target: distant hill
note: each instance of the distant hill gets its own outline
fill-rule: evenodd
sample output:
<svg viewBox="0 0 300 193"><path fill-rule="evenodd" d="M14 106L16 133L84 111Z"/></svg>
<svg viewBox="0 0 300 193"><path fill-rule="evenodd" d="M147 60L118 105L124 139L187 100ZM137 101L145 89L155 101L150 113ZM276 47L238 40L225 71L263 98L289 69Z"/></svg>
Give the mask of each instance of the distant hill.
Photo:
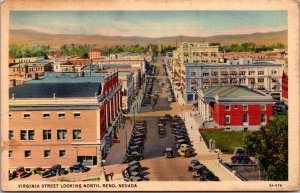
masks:
<svg viewBox="0 0 300 193"><path fill-rule="evenodd" d="M210 42L217 42L223 44L221 45L239 44L246 42L253 42L257 45L261 45L263 44L267 45L281 43L287 46L287 30L283 31L263 33L259 33L238 35L221 35L206 37L192 37L184 36L170 37L152 38L135 36L131 37L113 36L95 35L91 35L59 34L49 34L27 29L20 29L18 30L10 30L10 36L9 43L11 44L15 43L20 44L42 44L56 46L60 46L64 44L87 44L101 46L101 47L119 45L130 45L134 44L147 45L151 43L156 44L170 45L175 46L176 44L176 37L177 39L178 45L181 41L186 42L198 41L203 42L203 41Z"/></svg>

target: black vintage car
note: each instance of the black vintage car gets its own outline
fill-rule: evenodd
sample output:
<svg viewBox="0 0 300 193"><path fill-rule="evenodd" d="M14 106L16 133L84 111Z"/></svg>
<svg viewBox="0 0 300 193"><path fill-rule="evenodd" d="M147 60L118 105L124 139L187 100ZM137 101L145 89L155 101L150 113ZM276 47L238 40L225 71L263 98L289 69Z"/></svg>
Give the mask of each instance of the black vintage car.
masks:
<svg viewBox="0 0 300 193"><path fill-rule="evenodd" d="M53 176L58 176L66 174L68 172L63 168L60 166L62 165L56 164L54 165L49 169L42 173L42 178L47 178Z"/></svg>
<svg viewBox="0 0 300 193"><path fill-rule="evenodd" d="M188 167L188 171L192 171L196 166L200 165L200 162L197 160L192 160L189 166Z"/></svg>
<svg viewBox="0 0 300 193"><path fill-rule="evenodd" d="M81 162L77 162L77 163L69 167L69 170L72 174L72 172L79 173L77 172L82 172L82 173L88 170L88 168L84 166Z"/></svg>

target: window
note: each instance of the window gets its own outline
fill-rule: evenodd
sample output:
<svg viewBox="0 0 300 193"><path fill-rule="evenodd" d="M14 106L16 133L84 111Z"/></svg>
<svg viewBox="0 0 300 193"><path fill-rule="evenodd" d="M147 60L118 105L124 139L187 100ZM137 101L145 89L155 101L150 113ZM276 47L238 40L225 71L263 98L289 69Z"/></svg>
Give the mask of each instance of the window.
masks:
<svg viewBox="0 0 300 193"><path fill-rule="evenodd" d="M43 130L43 140L50 140L51 138L51 130Z"/></svg>
<svg viewBox="0 0 300 193"><path fill-rule="evenodd" d="M9 113L9 117L11 120L12 116L12 113Z"/></svg>
<svg viewBox="0 0 300 193"><path fill-rule="evenodd" d="M44 158L49 158L50 156L50 150L44 150Z"/></svg>
<svg viewBox="0 0 300 193"><path fill-rule="evenodd" d="M196 72L191 72L191 76L196 76Z"/></svg>
<svg viewBox="0 0 300 193"><path fill-rule="evenodd" d="M81 139L81 130L79 129L74 129L73 132L73 139L76 139L74 140L78 139L77 140L80 139Z"/></svg>
<svg viewBox="0 0 300 193"><path fill-rule="evenodd" d="M264 75L264 71L258 71L258 75Z"/></svg>
<svg viewBox="0 0 300 193"><path fill-rule="evenodd" d="M240 78L239 81L241 83L245 83L245 78Z"/></svg>
<svg viewBox="0 0 300 193"><path fill-rule="evenodd" d="M30 113L24 113L23 116L24 119L30 119L31 117Z"/></svg>
<svg viewBox="0 0 300 193"><path fill-rule="evenodd" d="M277 74L277 70L271 70L271 74Z"/></svg>
<svg viewBox="0 0 300 193"><path fill-rule="evenodd" d="M31 150L25 150L24 154L25 158L30 158L31 156Z"/></svg>
<svg viewBox="0 0 300 193"><path fill-rule="evenodd" d="M203 76L209 76L209 73L203 73Z"/></svg>
<svg viewBox="0 0 300 193"><path fill-rule="evenodd" d="M248 116L249 115L245 114L243 116L243 123L248 123Z"/></svg>
<svg viewBox="0 0 300 193"><path fill-rule="evenodd" d="M28 140L34 140L34 130L28 130Z"/></svg>
<svg viewBox="0 0 300 193"><path fill-rule="evenodd" d="M226 115L225 118L225 123L228 124L230 123L230 115Z"/></svg>
<svg viewBox="0 0 300 193"><path fill-rule="evenodd" d="M45 119L49 119L50 117L50 113L43 113L43 118Z"/></svg>
<svg viewBox="0 0 300 193"><path fill-rule="evenodd" d="M230 111L230 105L225 105L225 109L226 111Z"/></svg>
<svg viewBox="0 0 300 193"><path fill-rule="evenodd" d="M191 84L195 85L196 83L197 85L197 80L195 79L191 79Z"/></svg>
<svg viewBox="0 0 300 193"><path fill-rule="evenodd" d="M65 157L66 155L66 150L59 150L59 157Z"/></svg>
<svg viewBox="0 0 300 193"><path fill-rule="evenodd" d="M27 130L23 130L19 131L22 132L20 134L21 140L27 140Z"/></svg>
<svg viewBox="0 0 300 193"><path fill-rule="evenodd" d="M258 83L264 83L264 78L258 78Z"/></svg>
<svg viewBox="0 0 300 193"><path fill-rule="evenodd" d="M12 140L13 138L13 130L9 130L8 137L9 140Z"/></svg>
<svg viewBox="0 0 300 193"><path fill-rule="evenodd" d="M265 123L266 121L266 115L265 114L261 114L261 118L259 119L261 119L261 123Z"/></svg>
<svg viewBox="0 0 300 193"><path fill-rule="evenodd" d="M248 105L243 105L243 111L247 111L248 109Z"/></svg>
<svg viewBox="0 0 300 193"><path fill-rule="evenodd" d="M12 158L13 156L13 151L11 150L9 150L8 155L9 158Z"/></svg>
<svg viewBox="0 0 300 193"><path fill-rule="evenodd" d="M61 118L65 118L65 113L61 112L62 113L58 113L58 117Z"/></svg>
<svg viewBox="0 0 300 193"><path fill-rule="evenodd" d="M75 112L74 114L74 118L80 118L80 116L81 116L79 112Z"/></svg>
<svg viewBox="0 0 300 193"><path fill-rule="evenodd" d="M192 101L193 99L193 94L188 94L188 101Z"/></svg>
<svg viewBox="0 0 300 193"><path fill-rule="evenodd" d="M21 130L20 133L21 140L34 140L34 130Z"/></svg>
<svg viewBox="0 0 300 193"><path fill-rule="evenodd" d="M238 109L238 105L236 105L235 104L234 109Z"/></svg>
<svg viewBox="0 0 300 193"><path fill-rule="evenodd" d="M266 110L266 106L265 105L261 105L261 110Z"/></svg>
<svg viewBox="0 0 300 193"><path fill-rule="evenodd" d="M67 130L63 129L59 129L58 131L57 129L57 139L59 140L63 140L67 138Z"/></svg>
<svg viewBox="0 0 300 193"><path fill-rule="evenodd" d="M249 70L248 75L255 75L255 71L250 71Z"/></svg>

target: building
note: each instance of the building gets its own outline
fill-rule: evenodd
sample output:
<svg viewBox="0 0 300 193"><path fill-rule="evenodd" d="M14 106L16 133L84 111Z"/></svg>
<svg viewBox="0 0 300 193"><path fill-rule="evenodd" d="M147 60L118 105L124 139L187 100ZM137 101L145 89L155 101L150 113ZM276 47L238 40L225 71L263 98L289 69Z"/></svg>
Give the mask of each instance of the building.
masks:
<svg viewBox="0 0 300 193"><path fill-rule="evenodd" d="M240 86L215 86L217 87L212 87L198 90L198 109L202 118L205 120L203 127L210 127L223 128L226 130L258 130L261 125L266 125L270 119L273 114L273 107L274 99L270 96L260 91Z"/></svg>
<svg viewBox="0 0 300 193"><path fill-rule="evenodd" d="M50 167L54 164L60 164L65 168L77 162L82 162L87 165L96 165L100 166L101 160L107 155L110 148L113 143L113 138L117 138L117 130L120 124L121 110L121 85L118 80L118 73L110 73L104 74L98 73L90 74L90 76L80 76L76 73L45 73L45 77L29 81L22 85L10 88L9 109L9 164L12 169L18 167L21 163L25 168L44 167Z"/></svg>
<svg viewBox="0 0 300 193"><path fill-rule="evenodd" d="M100 49L95 48L91 50L88 55L89 55L89 59L101 58L99 57L101 57L101 53Z"/></svg>
<svg viewBox="0 0 300 193"><path fill-rule="evenodd" d="M54 62L53 65L53 71L56 72L75 72L75 66L72 64L70 64L65 61L66 62L60 61L62 62Z"/></svg>
<svg viewBox="0 0 300 193"><path fill-rule="evenodd" d="M140 69L142 74L145 74L145 60L117 60L99 59L94 59L92 62L93 64L101 66L100 67L100 69L104 69L117 68L127 68L131 67L138 68Z"/></svg>
<svg viewBox="0 0 300 193"><path fill-rule="evenodd" d="M30 63L37 62L38 61L38 57L25 57L21 58L17 58L13 59L16 60L13 62L18 63Z"/></svg>
<svg viewBox="0 0 300 193"><path fill-rule="evenodd" d="M281 100L282 82L282 74L283 72L281 64L276 64L264 62L255 62L253 63L251 59L246 59L244 58L240 60L232 60L232 65L228 59L229 63L217 64L212 65L203 63L184 63L184 70L179 72L179 80L176 82L182 92L184 98L186 102L190 103L198 101L197 96L198 98L197 91L198 89L207 88L213 86L236 86L238 85L247 86L254 89L257 89L267 94L271 95L276 99Z"/></svg>
<svg viewBox="0 0 300 193"><path fill-rule="evenodd" d="M182 71L184 71L184 64L187 63L201 63L214 64L219 62L218 50L218 46L209 46L208 42L204 43L195 42L191 43L185 42L180 44L179 48L177 48L174 52L173 50L172 65L172 73L174 80L174 84L179 84L181 76Z"/></svg>
<svg viewBox="0 0 300 193"><path fill-rule="evenodd" d="M30 80L35 79L38 77L36 76L41 76L45 73L43 72L51 71L52 69L52 63L50 62L36 62L32 63L20 63L12 65L9 68L9 74L10 86L14 86L22 84L26 81Z"/></svg>
<svg viewBox="0 0 300 193"><path fill-rule="evenodd" d="M134 86L133 81L134 83L133 77L133 73L131 72L118 72L119 78L122 84L122 108L123 112L128 112L130 109L133 101L134 91Z"/></svg>
<svg viewBox="0 0 300 193"><path fill-rule="evenodd" d="M282 100L286 103L288 103L288 75L285 73L283 73L282 80Z"/></svg>

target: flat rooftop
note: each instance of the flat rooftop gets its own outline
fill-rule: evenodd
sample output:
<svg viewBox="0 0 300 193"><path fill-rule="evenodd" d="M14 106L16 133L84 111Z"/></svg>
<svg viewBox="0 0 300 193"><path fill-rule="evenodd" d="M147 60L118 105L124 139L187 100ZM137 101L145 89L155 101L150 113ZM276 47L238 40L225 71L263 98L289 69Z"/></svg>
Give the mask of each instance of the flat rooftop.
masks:
<svg viewBox="0 0 300 193"><path fill-rule="evenodd" d="M52 98L55 92L55 97L65 98L70 97L94 97L100 94L101 90L101 81L105 75L103 74L100 76L72 77L64 76L58 77L60 76L53 76L43 77L36 80L32 80L28 81L21 85L16 86L9 89L9 97L11 98L13 93L15 96L15 98Z"/></svg>

